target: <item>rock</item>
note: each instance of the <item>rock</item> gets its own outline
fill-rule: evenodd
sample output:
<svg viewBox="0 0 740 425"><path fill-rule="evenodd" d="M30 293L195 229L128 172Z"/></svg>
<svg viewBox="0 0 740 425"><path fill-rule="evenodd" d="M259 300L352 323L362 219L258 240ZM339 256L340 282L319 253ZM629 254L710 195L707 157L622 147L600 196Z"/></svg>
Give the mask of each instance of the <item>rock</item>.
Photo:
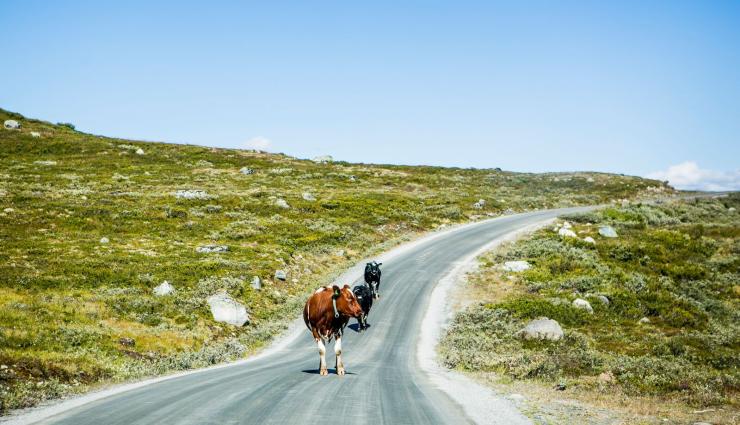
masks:
<svg viewBox="0 0 740 425"><path fill-rule="evenodd" d="M341 249L337 251L336 255L340 257L344 257L345 255L345 250Z"/></svg>
<svg viewBox="0 0 740 425"><path fill-rule="evenodd" d="M638 322L638 324L650 324L651 322L649 318L647 317L642 317Z"/></svg>
<svg viewBox="0 0 740 425"><path fill-rule="evenodd" d="M572 227L572 226L568 221L564 221L566 222L563 222L562 227L563 228L567 229L571 229Z"/></svg>
<svg viewBox="0 0 740 425"><path fill-rule="evenodd" d="M531 264L526 261L508 261L503 264L502 268L504 271L515 272L521 272L527 270L531 268Z"/></svg>
<svg viewBox="0 0 740 425"><path fill-rule="evenodd" d="M520 331L519 335L525 339L541 339L554 341L559 340L563 337L563 330L557 321L550 319L546 317L542 317L534 320L527 324L525 328Z"/></svg>
<svg viewBox="0 0 740 425"><path fill-rule="evenodd" d="M610 303L610 302L609 298L603 295L596 295L595 298L597 298L601 303L605 305L609 305Z"/></svg>
<svg viewBox="0 0 740 425"><path fill-rule="evenodd" d="M595 244L595 241L592 237L588 236L584 238L583 241L591 244Z"/></svg>
<svg viewBox="0 0 740 425"><path fill-rule="evenodd" d="M174 288L169 282L165 280L159 285L153 289L153 291L154 295L159 296L165 296L172 293L175 289Z"/></svg>
<svg viewBox="0 0 740 425"><path fill-rule="evenodd" d="M18 121L14 120L8 120L4 121L4 128L7 129L20 129L21 125Z"/></svg>
<svg viewBox="0 0 740 425"><path fill-rule="evenodd" d="M357 181L357 177L353 175L352 174L349 178L350 181L353 182Z"/></svg>
<svg viewBox="0 0 740 425"><path fill-rule="evenodd" d="M248 322L249 318L245 306L235 300L225 293L219 293L209 297L207 300L212 314L215 321L227 323L236 326L241 326Z"/></svg>
<svg viewBox="0 0 740 425"><path fill-rule="evenodd" d="M572 303L573 306L579 309L582 309L588 311L589 313L593 313L593 309L589 302L586 300L580 298L576 298Z"/></svg>
<svg viewBox="0 0 740 425"><path fill-rule="evenodd" d="M262 284L261 280L258 276L254 276L251 283L251 287L256 290L260 290L262 288Z"/></svg>
<svg viewBox="0 0 740 425"><path fill-rule="evenodd" d="M40 160L38 161L34 161L35 166L36 165L51 166L57 165L57 163L56 161L46 160Z"/></svg>
<svg viewBox="0 0 740 425"><path fill-rule="evenodd" d="M308 192L304 192L302 195L302 198L307 201L316 201L316 200L315 196Z"/></svg>
<svg viewBox="0 0 740 425"><path fill-rule="evenodd" d="M618 237L618 235L616 231L613 227L609 226L601 226L598 231L599 234L604 237L614 238Z"/></svg>
<svg viewBox="0 0 740 425"><path fill-rule="evenodd" d="M283 270L276 270L274 277L279 280L285 281L287 278L287 273Z"/></svg>
<svg viewBox="0 0 740 425"><path fill-rule="evenodd" d="M145 155L145 153L143 149L139 148L134 152L138 155Z"/></svg>
<svg viewBox="0 0 740 425"><path fill-rule="evenodd" d="M572 230L568 228L563 227L559 229L558 234L559 235L563 237L577 237L577 234Z"/></svg>
<svg viewBox="0 0 740 425"><path fill-rule="evenodd" d="M108 244L110 241L108 237L102 237L99 242L102 244Z"/></svg>
<svg viewBox="0 0 740 425"><path fill-rule="evenodd" d="M179 199L200 200L204 200L211 199L215 197L209 194L203 190L179 190L175 192L175 197Z"/></svg>
<svg viewBox="0 0 740 425"><path fill-rule="evenodd" d="M3 212L8 213L13 213L15 210L13 208L9 207L3 210Z"/></svg>
<svg viewBox="0 0 740 425"><path fill-rule="evenodd" d="M121 337L118 341L120 345L128 347L132 347L135 346L135 340L132 338L125 337Z"/></svg>
<svg viewBox="0 0 740 425"><path fill-rule="evenodd" d="M38 132L30 132L31 137L36 138L42 137L40 136L42 135Z"/></svg>
<svg viewBox="0 0 740 425"><path fill-rule="evenodd" d="M196 248L196 252L201 253L227 252L229 250L228 246L222 245L203 245L205 246L200 246Z"/></svg>
<svg viewBox="0 0 740 425"><path fill-rule="evenodd" d="M290 205L284 199L280 198L278 198L275 202L276 205L281 208L288 209L290 208Z"/></svg>
<svg viewBox="0 0 740 425"><path fill-rule="evenodd" d="M592 183L595 181L592 177L588 177L587 180L587 182Z"/></svg>
<svg viewBox="0 0 740 425"><path fill-rule="evenodd" d="M312 161L318 163L329 163L333 162L333 157L330 155L325 155L321 156L314 157Z"/></svg>
<svg viewBox="0 0 740 425"><path fill-rule="evenodd" d="M604 383L610 383L614 381L614 375L609 371L600 374L597 378L599 382Z"/></svg>
<svg viewBox="0 0 740 425"><path fill-rule="evenodd" d="M254 170L248 167L244 167L239 170L239 172L242 174L246 175L250 175L254 174Z"/></svg>
<svg viewBox="0 0 740 425"><path fill-rule="evenodd" d="M730 207L729 209L728 207L728 212L735 212L736 210L736 208L734 207Z"/></svg>

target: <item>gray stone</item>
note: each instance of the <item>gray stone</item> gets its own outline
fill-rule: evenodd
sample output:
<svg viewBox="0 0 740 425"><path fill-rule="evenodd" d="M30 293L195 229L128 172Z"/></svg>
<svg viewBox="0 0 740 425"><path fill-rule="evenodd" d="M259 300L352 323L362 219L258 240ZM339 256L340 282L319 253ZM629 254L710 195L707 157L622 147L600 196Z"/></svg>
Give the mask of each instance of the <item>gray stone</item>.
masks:
<svg viewBox="0 0 740 425"><path fill-rule="evenodd" d="M246 175L250 175L254 174L254 170L248 167L244 167L239 170L239 172L242 174Z"/></svg>
<svg viewBox="0 0 740 425"><path fill-rule="evenodd" d="M650 324L651 322L649 318L645 317L642 317L638 322L638 324Z"/></svg>
<svg viewBox="0 0 740 425"><path fill-rule="evenodd" d="M610 300L606 296L602 295L596 295L595 298L597 298L601 303L605 305L609 305L610 304Z"/></svg>
<svg viewBox="0 0 740 425"><path fill-rule="evenodd" d="M589 313L593 313L593 309L589 302L586 300L580 298L576 298L572 303L573 306L579 309L582 309L588 311Z"/></svg>
<svg viewBox="0 0 740 425"><path fill-rule="evenodd" d="M281 208L288 209L290 208L290 205L284 199L280 198L275 201L275 203L276 205Z"/></svg>
<svg viewBox="0 0 740 425"><path fill-rule="evenodd" d="M319 163L329 163L333 162L333 157L330 155L325 155L321 156L318 156L314 158L313 159L314 162Z"/></svg>
<svg viewBox="0 0 740 425"><path fill-rule="evenodd" d="M249 321L249 316L244 305L235 300L225 293L219 293L209 297L207 300L212 314L215 321L227 323L236 326L242 326Z"/></svg>
<svg viewBox="0 0 740 425"><path fill-rule="evenodd" d="M201 253L227 252L229 250L228 246L222 245L203 245L205 246L200 246L196 248L196 252Z"/></svg>
<svg viewBox="0 0 740 425"><path fill-rule="evenodd" d="M21 125L18 121L14 120L8 120L4 121L4 128L7 129L20 129Z"/></svg>
<svg viewBox="0 0 740 425"><path fill-rule="evenodd" d="M216 197L209 194L203 190L179 190L175 192L175 197L179 199L198 200L207 200Z"/></svg>
<svg viewBox="0 0 740 425"><path fill-rule="evenodd" d="M559 340L563 337L564 333L560 325L557 321L545 317L544 317L533 320L527 326L518 333L523 339L541 339L554 341Z"/></svg>
<svg viewBox="0 0 740 425"><path fill-rule="evenodd" d="M159 296L165 296L172 293L175 289L174 288L169 282L165 280L159 285L153 289L153 291L154 295Z"/></svg>
<svg viewBox="0 0 740 425"><path fill-rule="evenodd" d="M287 273L283 270L276 270L274 277L279 280L285 281L287 278Z"/></svg>
<svg viewBox="0 0 740 425"><path fill-rule="evenodd" d="M38 132L30 132L31 137L37 138L41 137L41 134Z"/></svg>
<svg viewBox="0 0 740 425"><path fill-rule="evenodd" d="M308 192L304 192L302 195L302 198L307 201L316 201L316 199L314 195Z"/></svg>
<svg viewBox="0 0 740 425"><path fill-rule="evenodd" d="M521 272L530 269L531 265L526 261L508 261L503 264L502 268L504 271L515 272Z"/></svg>
<svg viewBox="0 0 740 425"><path fill-rule="evenodd" d="M563 237L577 237L577 234L572 230L569 228L563 227L559 229L558 234L559 235Z"/></svg>
<svg viewBox="0 0 740 425"><path fill-rule="evenodd" d="M609 226L601 226L598 231L599 234L604 237L614 238L618 237L618 235L616 231L613 227Z"/></svg>
<svg viewBox="0 0 740 425"><path fill-rule="evenodd" d="M108 237L102 237L99 242L102 244L108 244L110 241Z"/></svg>
<svg viewBox="0 0 740 425"><path fill-rule="evenodd" d="M254 276L251 283L251 287L256 290L260 290L262 288L262 284L261 280L258 276Z"/></svg>
<svg viewBox="0 0 740 425"><path fill-rule="evenodd" d="M145 155L145 153L143 149L139 148L134 152L138 155Z"/></svg>
<svg viewBox="0 0 740 425"><path fill-rule="evenodd" d="M357 177L353 175L352 174L349 178L350 181L353 182L357 181Z"/></svg>
<svg viewBox="0 0 740 425"><path fill-rule="evenodd" d="M595 241L592 237L588 236L584 238L583 241L591 244L595 244Z"/></svg>

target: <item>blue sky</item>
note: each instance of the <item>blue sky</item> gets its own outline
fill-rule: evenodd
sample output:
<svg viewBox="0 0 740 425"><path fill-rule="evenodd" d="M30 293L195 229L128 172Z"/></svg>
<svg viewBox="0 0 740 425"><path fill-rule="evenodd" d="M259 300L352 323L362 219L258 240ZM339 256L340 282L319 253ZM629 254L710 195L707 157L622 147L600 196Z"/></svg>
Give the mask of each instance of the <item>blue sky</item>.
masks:
<svg viewBox="0 0 740 425"><path fill-rule="evenodd" d="M0 106L32 117L73 123L83 131L120 137L227 147L259 147L300 157L330 154L337 159L359 162L442 165L532 171L592 170L667 177L685 187L740 188L740 2L653 1L649 2L382 2L157 2L45 2L0 0Z"/></svg>

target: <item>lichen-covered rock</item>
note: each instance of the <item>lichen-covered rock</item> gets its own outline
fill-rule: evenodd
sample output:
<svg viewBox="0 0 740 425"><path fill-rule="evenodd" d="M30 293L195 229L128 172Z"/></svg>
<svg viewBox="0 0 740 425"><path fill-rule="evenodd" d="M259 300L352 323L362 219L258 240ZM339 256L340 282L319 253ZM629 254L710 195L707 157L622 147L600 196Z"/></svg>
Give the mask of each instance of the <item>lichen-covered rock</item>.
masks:
<svg viewBox="0 0 740 425"><path fill-rule="evenodd" d="M591 244L595 244L595 241L592 237L588 236L584 238L583 241Z"/></svg>
<svg viewBox="0 0 740 425"><path fill-rule="evenodd" d="M593 309L589 302L586 300L580 298L576 298L572 303L573 306L579 309L582 309L588 311L589 313L593 313Z"/></svg>
<svg viewBox="0 0 740 425"><path fill-rule="evenodd" d="M108 244L110 241L108 237L102 237L99 242L102 244Z"/></svg>
<svg viewBox="0 0 740 425"><path fill-rule="evenodd" d="M196 248L196 252L201 253L227 252L229 250L228 246L222 245L203 245L205 246L200 246Z"/></svg>
<svg viewBox="0 0 740 425"><path fill-rule="evenodd" d="M521 272L527 270L531 268L531 264L526 261L506 261L501 267L504 271L515 272Z"/></svg>
<svg viewBox="0 0 740 425"><path fill-rule="evenodd" d="M31 137L36 138L42 137L40 136L42 135L38 132L30 132Z"/></svg>
<svg viewBox="0 0 740 425"><path fill-rule="evenodd" d="M613 227L609 226L601 226L598 231L599 234L604 237L614 238L618 237L618 235L616 231Z"/></svg>
<svg viewBox="0 0 740 425"><path fill-rule="evenodd" d="M179 199L198 200L206 200L211 199L216 197L209 194L203 190L179 190L175 192L175 197Z"/></svg>
<svg viewBox="0 0 740 425"><path fill-rule="evenodd" d="M214 319L218 322L222 322L237 326L242 326L250 320L246 310L245 306L235 300L225 293L219 293L209 297L207 301Z"/></svg>
<svg viewBox="0 0 740 425"><path fill-rule="evenodd" d="M251 287L256 290L260 290L262 288L262 284L261 280L258 276L254 276L251 283Z"/></svg>
<svg viewBox="0 0 740 425"><path fill-rule="evenodd" d="M276 205L281 208L288 209L290 208L290 205L284 199L280 198L275 201L275 203Z"/></svg>
<svg viewBox="0 0 740 425"><path fill-rule="evenodd" d="M287 278L287 273L283 270L276 270L274 277L279 280L285 281Z"/></svg>
<svg viewBox="0 0 740 425"><path fill-rule="evenodd" d="M302 198L307 201L314 202L312 201L316 201L316 199L314 195L308 192L304 192L302 195Z"/></svg>
<svg viewBox="0 0 740 425"><path fill-rule="evenodd" d="M165 296L171 294L175 290L173 286L167 281L165 280L159 285L153 289L153 291L154 295L159 296Z"/></svg>
<svg viewBox="0 0 740 425"><path fill-rule="evenodd" d="M517 334L524 339L537 339L554 341L559 340L563 337L564 333L559 323L551 318L543 317L534 320L527 324L528 325Z"/></svg>
<svg viewBox="0 0 740 425"><path fill-rule="evenodd" d="M134 152L138 155L145 155L145 151L143 149L139 148Z"/></svg>
<svg viewBox="0 0 740 425"><path fill-rule="evenodd" d="M559 229L558 234L559 235L563 237L577 237L577 234L572 230L569 228L563 227Z"/></svg>
<svg viewBox="0 0 740 425"><path fill-rule="evenodd" d="M4 123L4 128L7 129L20 129L21 125L18 121L14 120L5 120Z"/></svg>

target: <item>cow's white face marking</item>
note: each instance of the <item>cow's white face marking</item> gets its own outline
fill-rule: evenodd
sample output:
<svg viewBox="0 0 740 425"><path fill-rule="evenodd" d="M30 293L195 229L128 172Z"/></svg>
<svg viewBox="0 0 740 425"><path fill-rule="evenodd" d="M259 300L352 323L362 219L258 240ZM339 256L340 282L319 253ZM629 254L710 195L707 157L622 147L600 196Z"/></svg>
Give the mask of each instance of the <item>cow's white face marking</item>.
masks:
<svg viewBox="0 0 740 425"><path fill-rule="evenodd" d="M315 293L319 293L325 290L327 288L323 287L318 288L315 292Z"/></svg>

